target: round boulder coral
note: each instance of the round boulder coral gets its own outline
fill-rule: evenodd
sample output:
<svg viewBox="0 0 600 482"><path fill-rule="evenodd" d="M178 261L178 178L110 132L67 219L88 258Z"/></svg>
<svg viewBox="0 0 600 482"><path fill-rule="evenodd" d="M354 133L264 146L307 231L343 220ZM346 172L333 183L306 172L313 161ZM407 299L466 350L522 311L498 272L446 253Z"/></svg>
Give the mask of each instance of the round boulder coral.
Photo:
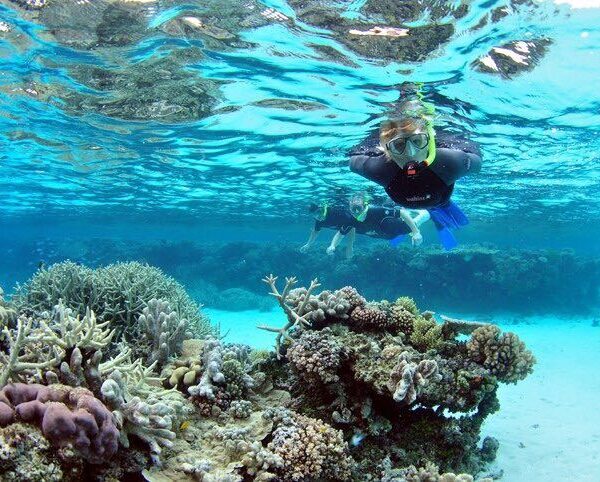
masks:
<svg viewBox="0 0 600 482"><path fill-rule="evenodd" d="M513 383L523 379L532 372L536 360L532 353L526 349L525 344L513 333L502 333L496 325L488 325L475 329L466 345L469 357L474 361L481 364L486 368L502 382Z"/></svg>
<svg viewBox="0 0 600 482"><path fill-rule="evenodd" d="M388 318L385 312L373 306L367 305L363 307L358 307L353 310L350 316L350 324L358 329L371 330L375 329L376 330L386 329L389 327Z"/></svg>
<svg viewBox="0 0 600 482"><path fill-rule="evenodd" d="M287 356L290 362L299 373L306 375L310 378L316 377L321 381L325 383L335 382L339 380L337 373L343 354L343 347L335 339L331 334L331 330L327 328L320 331L306 331L301 336L287 351Z"/></svg>

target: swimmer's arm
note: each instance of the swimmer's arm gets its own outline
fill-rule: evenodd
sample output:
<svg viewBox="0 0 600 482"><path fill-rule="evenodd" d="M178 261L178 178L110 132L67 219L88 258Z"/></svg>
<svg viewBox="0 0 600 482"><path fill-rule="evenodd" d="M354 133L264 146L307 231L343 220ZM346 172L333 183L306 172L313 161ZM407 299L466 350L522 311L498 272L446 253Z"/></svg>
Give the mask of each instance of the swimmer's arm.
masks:
<svg viewBox="0 0 600 482"><path fill-rule="evenodd" d="M413 235L420 234L419 228L410 215L410 213L405 209L401 208L400 211L400 216L403 221L407 224L411 231L412 236Z"/></svg>
<svg viewBox="0 0 600 482"><path fill-rule="evenodd" d="M430 219L431 216L427 210L417 210L417 215L413 218L413 222L419 227Z"/></svg>
<svg viewBox="0 0 600 482"><path fill-rule="evenodd" d="M319 231L314 225L310 233L309 238L307 241L300 249L301 252L306 252L314 243L318 235Z"/></svg>
<svg viewBox="0 0 600 482"><path fill-rule="evenodd" d="M373 150L367 152L359 153L350 156L349 166L352 171L362 176L383 186L387 186L396 173L398 167L392 162L388 162L382 150Z"/></svg>
<svg viewBox="0 0 600 482"><path fill-rule="evenodd" d="M457 180L467 175L480 172L481 168L482 160L479 155L454 149L440 148L436 150L436 157L434 162L430 168L448 185L452 184Z"/></svg>

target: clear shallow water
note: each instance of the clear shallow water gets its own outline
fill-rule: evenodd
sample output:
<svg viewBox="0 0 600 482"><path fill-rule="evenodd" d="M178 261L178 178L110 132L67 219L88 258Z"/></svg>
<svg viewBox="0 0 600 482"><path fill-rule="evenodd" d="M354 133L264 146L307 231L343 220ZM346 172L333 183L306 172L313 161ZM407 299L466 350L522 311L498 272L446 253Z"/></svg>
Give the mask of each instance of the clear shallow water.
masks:
<svg viewBox="0 0 600 482"><path fill-rule="evenodd" d="M525 229L533 220L556 227L573 219L598 219L598 134L600 97L596 87L600 62L600 8L577 9L548 2L515 2L431 3L433 18L453 32L431 50L408 44L406 56L420 61L396 62L378 55L365 56L348 46L348 35L307 23L309 2L303 4L224 2L220 17L211 17L212 2L201 8L193 2L148 2L130 14L136 19L125 40L105 26L84 19L105 12L106 4L84 2L65 11L79 15L71 28L51 9L16 11L14 2L4 1L0 16L13 30L0 36L0 53L4 72L0 81L0 141L3 154L0 193L3 219L43 216L56 222L77 216L137 219L209 219L215 222L251 215L269 219L299 213L312 197L336 197L370 184L347 170L345 152L377 125L386 105L398 99L398 85L405 81L423 81L425 96L436 104L440 125L465 131L482 145L485 162L482 174L462 181L456 197L475 222L517 216ZM472 64L494 48L512 42L544 38L552 41L544 55L517 58L512 67L534 69L510 76L478 72ZM208 35L170 23L192 13L219 30ZM342 18L362 18L361 2L332 2L326 9ZM284 21L267 20L259 14L267 6L275 7L290 18ZM424 9L422 16L405 23L410 29L433 23ZM103 22L120 26L122 17L105 15ZM219 41L225 30L234 37Z"/></svg>

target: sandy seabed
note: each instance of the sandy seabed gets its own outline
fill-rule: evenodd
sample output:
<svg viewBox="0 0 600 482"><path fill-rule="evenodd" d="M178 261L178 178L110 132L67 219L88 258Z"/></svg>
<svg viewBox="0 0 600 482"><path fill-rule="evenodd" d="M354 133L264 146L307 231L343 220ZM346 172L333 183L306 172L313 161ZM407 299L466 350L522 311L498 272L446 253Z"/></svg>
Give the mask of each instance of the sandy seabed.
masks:
<svg viewBox="0 0 600 482"><path fill-rule="evenodd" d="M600 327L593 327L589 318L519 317L519 324L510 323L515 315L492 319L504 330L516 332L534 353L538 361L533 374L516 385L501 385L499 393L501 408L499 412L489 417L482 430L482 436L491 435L501 442L497 458L488 473L503 474L501 482L600 482ZM277 309L270 312L247 311L235 313L217 310L205 310L213 321L221 324L222 333L227 333L225 341L249 344L260 349L273 347L274 334L256 329L257 324L280 326L283 321L281 312ZM462 316L467 319L477 319L477 317Z"/></svg>

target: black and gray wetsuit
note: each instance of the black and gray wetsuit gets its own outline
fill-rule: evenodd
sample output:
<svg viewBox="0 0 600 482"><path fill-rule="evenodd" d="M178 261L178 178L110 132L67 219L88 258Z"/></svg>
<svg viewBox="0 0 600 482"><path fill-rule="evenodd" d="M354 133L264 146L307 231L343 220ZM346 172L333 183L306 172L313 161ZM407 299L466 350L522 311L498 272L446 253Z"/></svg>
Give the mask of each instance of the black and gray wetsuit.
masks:
<svg viewBox="0 0 600 482"><path fill-rule="evenodd" d="M355 227L356 220L347 208L335 207L328 207L325 219L321 221L316 220L314 226L314 231L317 232L324 228L330 228L338 230L344 235L348 234L353 227Z"/></svg>
<svg viewBox="0 0 600 482"><path fill-rule="evenodd" d="M380 146L378 132L374 133L350 152L350 169L358 174L383 186L392 200L402 206L413 209L427 209L446 205L450 199L456 180L468 174L479 172L481 167L481 154L476 144L439 130L436 134L436 156L430 167L423 163L412 162L401 168L396 163L388 160Z"/></svg>
<svg viewBox="0 0 600 482"><path fill-rule="evenodd" d="M411 231L408 225L400 218L398 214L393 208L389 208L378 206L371 206L368 211L365 220L362 222L355 220L355 226L357 234L363 234L378 238L389 239L393 239L400 235L407 234Z"/></svg>

